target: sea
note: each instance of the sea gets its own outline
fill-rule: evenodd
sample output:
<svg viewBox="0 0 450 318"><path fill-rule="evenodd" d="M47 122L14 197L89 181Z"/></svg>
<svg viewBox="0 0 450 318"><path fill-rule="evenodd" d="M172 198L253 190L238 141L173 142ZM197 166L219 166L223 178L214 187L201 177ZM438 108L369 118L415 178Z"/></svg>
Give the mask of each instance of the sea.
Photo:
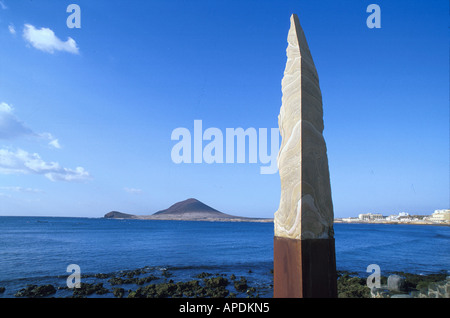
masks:
<svg viewBox="0 0 450 318"><path fill-rule="evenodd" d="M249 285L258 288L260 297L273 297L273 223L172 221L92 218L46 217L0 217L0 287L5 287L5 291L0 294L0 298L13 297L17 291L29 285L51 284L63 287L72 271L67 271L69 264L79 265L83 282L94 282L98 273L113 274L143 268L159 277L168 272L173 281L185 281L194 279L199 273L208 273L216 275L245 277ZM352 224L338 223L334 225L337 270L353 272L361 277L366 277L372 273L366 270L372 264L379 265L382 276L398 271L425 275L444 271L450 275L450 226L383 224ZM114 297L110 295L94 297Z"/></svg>

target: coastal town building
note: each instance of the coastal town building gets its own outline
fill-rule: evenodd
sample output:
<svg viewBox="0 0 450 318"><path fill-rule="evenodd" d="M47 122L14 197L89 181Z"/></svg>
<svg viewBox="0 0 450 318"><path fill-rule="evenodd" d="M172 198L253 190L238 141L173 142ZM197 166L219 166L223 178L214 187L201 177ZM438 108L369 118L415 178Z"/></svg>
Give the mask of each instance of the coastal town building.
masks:
<svg viewBox="0 0 450 318"><path fill-rule="evenodd" d="M385 218L387 221L397 221L399 217L399 215L390 215Z"/></svg>
<svg viewBox="0 0 450 318"><path fill-rule="evenodd" d="M435 222L450 222L450 209L442 209L440 210L435 210L435 211L431 216L427 218L427 220Z"/></svg>
<svg viewBox="0 0 450 318"><path fill-rule="evenodd" d="M338 221L347 222L354 222L356 223L360 221L359 218L353 217L349 217L347 218L337 219Z"/></svg>
<svg viewBox="0 0 450 318"><path fill-rule="evenodd" d="M401 212L397 215L391 215L385 218L386 221L406 222L412 221L416 221L420 220L420 217L416 216L411 216L409 213L405 212Z"/></svg>
<svg viewBox="0 0 450 318"><path fill-rule="evenodd" d="M361 220L367 221L380 220L384 219L383 215L381 214L376 214L369 213L365 214L359 214L358 217Z"/></svg>
<svg viewBox="0 0 450 318"><path fill-rule="evenodd" d="M369 213L363 214L359 214L358 217L351 217L335 219L335 222L340 223L342 222L347 223L394 223L417 224L429 224L450 225L450 209L439 209L441 210L436 210L430 215L411 215L406 212L401 212L396 215L390 215L385 217L381 214L375 214Z"/></svg>

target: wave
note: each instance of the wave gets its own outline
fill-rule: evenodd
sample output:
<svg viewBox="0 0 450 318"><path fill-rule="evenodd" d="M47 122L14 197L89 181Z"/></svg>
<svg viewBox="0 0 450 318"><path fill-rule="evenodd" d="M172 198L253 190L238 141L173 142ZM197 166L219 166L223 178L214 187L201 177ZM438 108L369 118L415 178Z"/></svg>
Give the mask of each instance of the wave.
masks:
<svg viewBox="0 0 450 318"><path fill-rule="evenodd" d="M432 237L435 238L441 238L450 239L450 235L446 235L441 233L437 233Z"/></svg>
<svg viewBox="0 0 450 318"><path fill-rule="evenodd" d="M240 262L233 264L219 264L197 265L175 266L167 266L167 269L175 271L182 270L207 270L216 271L229 272L238 269L246 269L251 271L260 269L273 268L273 261L262 261L257 263L251 262L253 263L247 262Z"/></svg>

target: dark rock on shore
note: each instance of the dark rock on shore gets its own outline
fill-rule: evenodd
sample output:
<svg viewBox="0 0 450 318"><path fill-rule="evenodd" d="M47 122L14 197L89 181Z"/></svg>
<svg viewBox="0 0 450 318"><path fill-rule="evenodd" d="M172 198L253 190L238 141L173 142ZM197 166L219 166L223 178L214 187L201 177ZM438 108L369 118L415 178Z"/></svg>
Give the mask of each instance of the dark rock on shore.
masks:
<svg viewBox="0 0 450 318"><path fill-rule="evenodd" d="M15 295L15 297L21 297L36 298L45 297L56 293L56 290L54 286L50 284L46 284L48 285L37 286L39 285L30 285L18 291Z"/></svg>
<svg viewBox="0 0 450 318"><path fill-rule="evenodd" d="M425 275L413 274L402 272L396 272L392 273L404 277L404 288L408 291L426 289L430 283L442 281L446 279L447 275L445 272L438 273Z"/></svg>
<svg viewBox="0 0 450 318"><path fill-rule="evenodd" d="M94 293L100 295L106 294L110 292L109 290L104 287L103 288L103 283L92 284L86 283L81 283L81 287L79 288L74 288L73 291L73 295L74 297L81 296L88 296L94 294Z"/></svg>
<svg viewBox="0 0 450 318"><path fill-rule="evenodd" d="M131 291L128 296L128 298L166 298L170 296L175 293L176 289L177 289L175 284L171 283L164 283L162 284L151 284L144 287L140 287L135 291Z"/></svg>
<svg viewBox="0 0 450 318"><path fill-rule="evenodd" d="M247 280L243 277L241 277L239 281L235 281L234 284L235 289L239 292L243 292L247 291L248 286L247 284Z"/></svg>
<svg viewBox="0 0 450 318"><path fill-rule="evenodd" d="M445 272L426 275L413 274L401 272L392 273L388 277L384 276L380 277L381 288L373 288L372 290L368 288L366 278L358 277L355 273L343 272L338 272L338 297L342 298L423 298L442 297L447 298L447 295L450 295L450 281Z"/></svg>
<svg viewBox="0 0 450 318"><path fill-rule="evenodd" d="M194 277L200 278L204 278L212 276L213 274L205 272L203 272L199 274Z"/></svg>
<svg viewBox="0 0 450 318"><path fill-rule="evenodd" d="M42 285L29 285L17 292L14 296L31 298L38 297L70 297L147 298L223 298L246 297L272 297L273 284L267 284L263 286L253 286L251 276L236 278L235 274L230 274L202 272L196 275L192 274L193 279L184 277L188 280L175 281L167 277L177 277L176 271L158 268L145 267L139 269L120 271L107 274L102 273L84 275L80 288L69 289L65 284L66 276L58 277L61 281L55 288L52 284ZM391 273L390 286L388 282L390 277L382 276L381 281L382 288L370 290L367 286L367 278L350 272L338 272L338 298L368 298L375 297L382 298L411 297L420 298L443 297L448 298L450 294L450 279L444 270L442 273L426 275L421 275L397 272ZM0 287L0 293L6 289Z"/></svg>
<svg viewBox="0 0 450 318"><path fill-rule="evenodd" d="M397 292L402 292L406 291L405 288L405 278L399 275L395 274L391 275L390 275L387 280L387 288L392 291Z"/></svg>
<svg viewBox="0 0 450 318"><path fill-rule="evenodd" d="M108 280L108 282L112 285L132 284L143 285L143 284L151 282L152 280L156 280L160 278L157 277L152 275L149 276L140 278L138 277L129 278L113 277Z"/></svg>
<svg viewBox="0 0 450 318"><path fill-rule="evenodd" d="M131 291L128 295L128 298L151 298L188 297L190 298L199 297L203 298L207 297L212 298L223 298L228 296L230 292L225 288L229 283L227 279L219 276L217 277L207 278L203 279L204 286L202 286L198 280L193 280L186 282L180 282L174 283L171 279L168 283L152 284L139 288L135 291Z"/></svg>
<svg viewBox="0 0 450 318"><path fill-rule="evenodd" d="M381 288L374 288L371 292L372 297L377 298L450 298L450 279L447 275L445 270L440 273L425 275L413 274L401 272L396 272L387 277L381 277Z"/></svg>
<svg viewBox="0 0 450 318"><path fill-rule="evenodd" d="M371 297L370 293L370 289L366 286L366 279L361 278L356 276L352 276L352 274L347 272L338 272L337 289L338 287L338 298L369 298Z"/></svg>
<svg viewBox="0 0 450 318"><path fill-rule="evenodd" d="M117 298L123 298L125 291L123 288L114 288L113 291L113 295Z"/></svg>
<svg viewBox="0 0 450 318"><path fill-rule="evenodd" d="M224 287L228 285L228 279L224 278L219 276L220 277L215 277L208 279L204 279L204 280L206 287L211 288L215 288Z"/></svg>

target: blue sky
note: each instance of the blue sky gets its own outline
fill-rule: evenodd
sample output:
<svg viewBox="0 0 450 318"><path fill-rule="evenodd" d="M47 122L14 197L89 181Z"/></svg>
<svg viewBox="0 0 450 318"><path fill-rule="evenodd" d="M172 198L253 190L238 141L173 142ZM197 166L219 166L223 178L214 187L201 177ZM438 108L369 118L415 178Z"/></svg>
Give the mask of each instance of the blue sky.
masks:
<svg viewBox="0 0 450 318"><path fill-rule="evenodd" d="M436 209L449 208L449 106L448 1L235 1L100 1L0 0L0 215L34 215L99 217L112 210L138 214L150 214L192 196L225 213L255 217L272 217L279 205L280 183L278 174L260 175L261 163L225 164L176 164L171 160L172 131L181 126L193 131L194 120L202 120L203 128L276 128L281 101L281 81L286 61L287 35L292 12L298 14L318 71L323 98L325 130L335 216L342 217L371 212L387 215L402 212L430 214ZM373 2L381 7L381 29L368 29L366 7ZM81 28L68 28L66 7L75 2L81 7Z"/></svg>

